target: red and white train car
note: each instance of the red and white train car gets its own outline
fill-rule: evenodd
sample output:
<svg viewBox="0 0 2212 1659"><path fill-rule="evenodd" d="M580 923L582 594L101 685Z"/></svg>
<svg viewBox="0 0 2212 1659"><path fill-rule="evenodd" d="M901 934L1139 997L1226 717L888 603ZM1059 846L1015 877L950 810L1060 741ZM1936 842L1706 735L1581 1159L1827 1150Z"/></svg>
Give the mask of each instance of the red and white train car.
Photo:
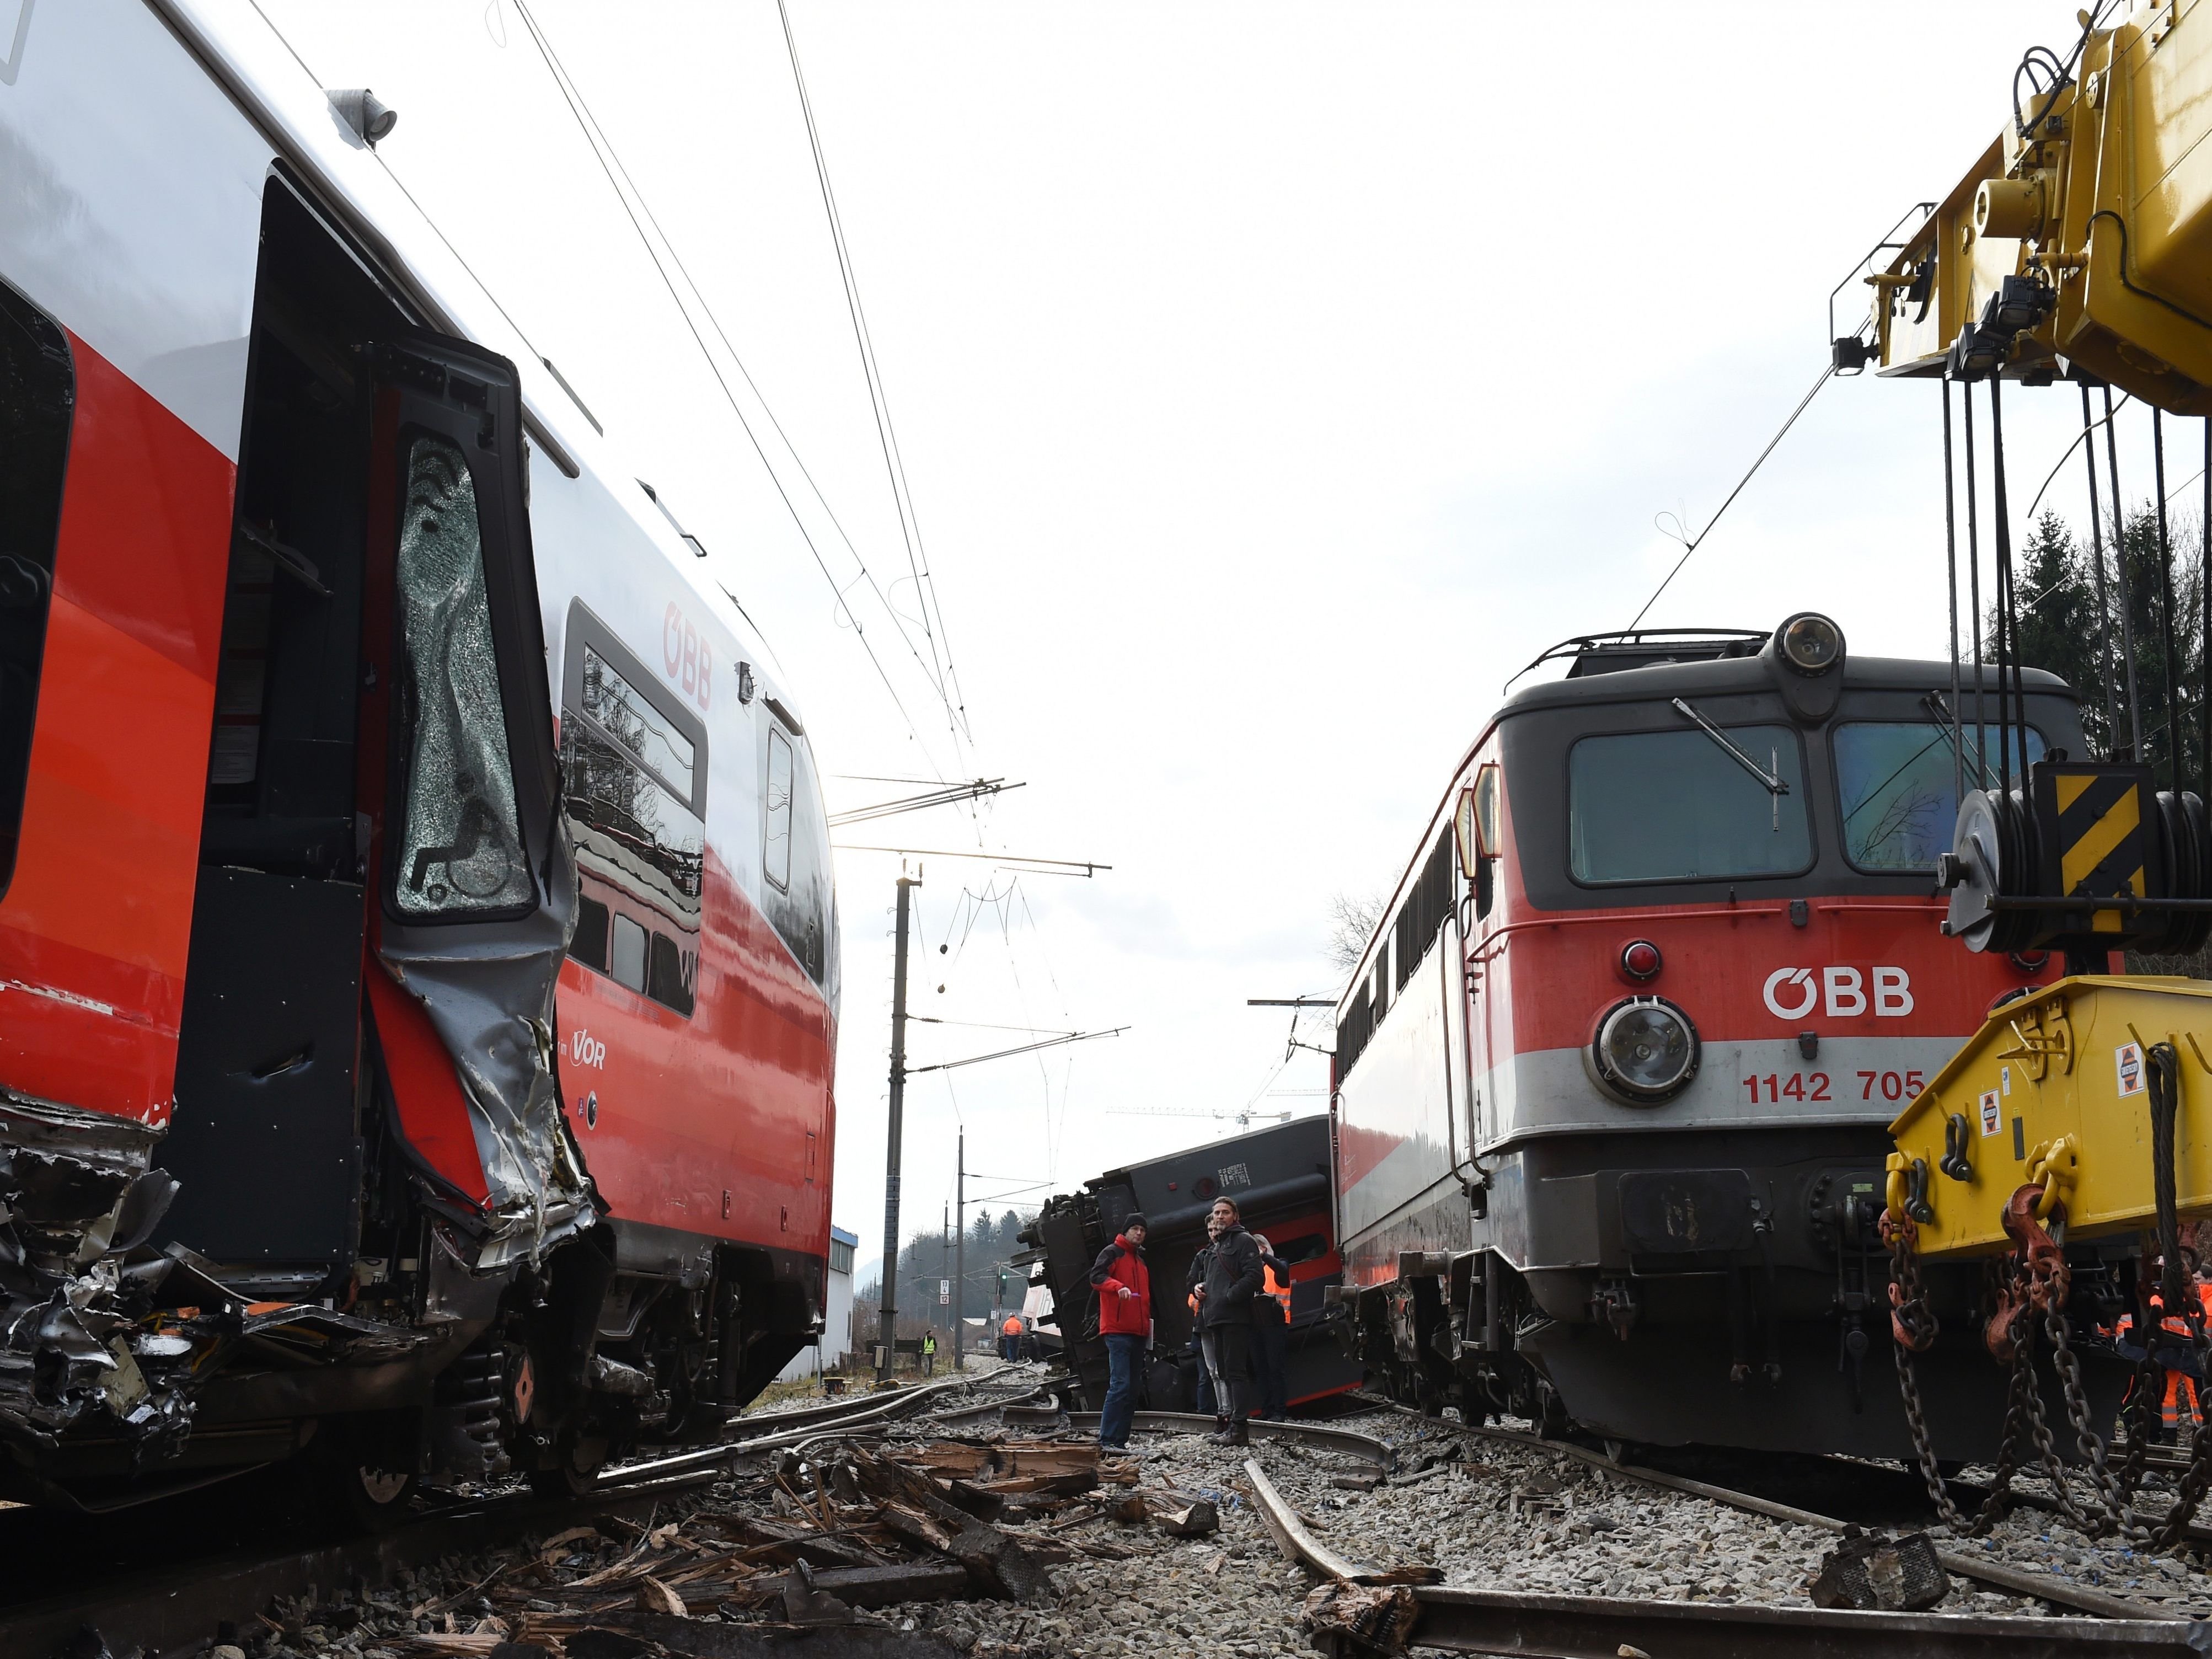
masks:
<svg viewBox="0 0 2212 1659"><path fill-rule="evenodd" d="M1804 615L1769 635L1641 635L1570 642L1570 674L1514 695L1489 722L1451 779L1340 1007L1334 1062L1338 1224L1355 1341L1401 1398L1577 1424L1615 1439L1911 1455L1888 1348L1886 1255L1876 1234L1889 1122L1982 1021L1994 1000L2058 971L2043 958L1970 954L1943 935L1935 864L1951 842L1960 770L1977 787L1972 706L1963 766L1954 758L1947 663L1849 659L1834 623ZM1994 1447L1990 1365L1963 1340L1927 1356L1923 1371L1938 1444ZM2051 675L2027 673L2026 759L2085 750L2072 696ZM1931 1276L1954 1313L1978 1293L1972 1272ZM1993 734L1985 786L1999 781Z"/></svg>
<svg viewBox="0 0 2212 1659"><path fill-rule="evenodd" d="M520 1466L565 1486L626 1442L682 1437L751 1396L820 1326L829 1240L838 941L825 820L804 722L697 552L372 153L380 107L316 86L256 11L183 0L52 0L20 6L0 73L0 1492L63 1501L150 1492L313 1446L362 1508L389 1510L414 1480Z"/></svg>

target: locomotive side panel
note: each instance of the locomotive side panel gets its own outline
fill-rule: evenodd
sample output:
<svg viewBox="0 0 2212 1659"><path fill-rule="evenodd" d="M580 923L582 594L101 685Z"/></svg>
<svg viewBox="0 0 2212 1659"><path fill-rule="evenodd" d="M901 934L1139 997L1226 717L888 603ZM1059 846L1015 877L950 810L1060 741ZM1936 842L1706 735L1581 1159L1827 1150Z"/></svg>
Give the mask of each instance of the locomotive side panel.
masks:
<svg viewBox="0 0 2212 1659"><path fill-rule="evenodd" d="M1387 940L1370 968L1370 998L1379 983L1389 998L1383 1014L1336 1091L1338 1220L1348 1281L1365 1286L1393 1277L1401 1249L1451 1250L1468 1248L1467 1202L1455 1173L1464 1151L1465 1008L1455 927L1449 925L1437 933L1402 984L1397 984Z"/></svg>

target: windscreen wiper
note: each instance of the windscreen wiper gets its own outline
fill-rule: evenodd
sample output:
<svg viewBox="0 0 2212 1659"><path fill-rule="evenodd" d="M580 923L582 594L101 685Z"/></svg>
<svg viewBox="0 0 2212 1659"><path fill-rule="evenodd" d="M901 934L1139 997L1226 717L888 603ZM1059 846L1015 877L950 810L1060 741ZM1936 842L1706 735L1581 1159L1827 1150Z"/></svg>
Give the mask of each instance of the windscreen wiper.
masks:
<svg viewBox="0 0 2212 1659"><path fill-rule="evenodd" d="M1976 787L1995 787L1996 781L1984 751L1984 732L1978 728L1974 744L1975 753L1970 759L1963 751L1954 732L1962 730L1941 692L1931 691L1922 697L1923 704L1936 715L1942 740L1959 760L1963 769L1969 769L1979 774Z"/></svg>
<svg viewBox="0 0 2212 1659"><path fill-rule="evenodd" d="M1754 778L1776 799L1789 793L1789 785L1777 775L1759 766L1756 762L1737 747L1724 733L1684 700L1678 697L1672 700L1672 706L1697 726L1716 744Z"/></svg>

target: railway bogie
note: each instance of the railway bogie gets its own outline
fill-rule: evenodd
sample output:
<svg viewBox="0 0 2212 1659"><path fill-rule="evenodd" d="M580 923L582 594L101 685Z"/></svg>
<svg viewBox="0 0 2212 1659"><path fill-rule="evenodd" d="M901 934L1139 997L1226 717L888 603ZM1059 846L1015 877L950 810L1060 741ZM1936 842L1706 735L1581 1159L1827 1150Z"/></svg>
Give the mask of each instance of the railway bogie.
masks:
<svg viewBox="0 0 2212 1659"><path fill-rule="evenodd" d="M1850 659L1833 623L1798 617L1771 634L1611 637L1575 642L1569 677L1516 695L1492 720L1458 770L1340 1008L1334 1079L1345 1335L1400 1399L1575 1424L1613 1439L1905 1455L1911 1450L1889 1351L1888 1257L1879 1234L1889 1125L2002 998L2056 976L2053 958L1967 953L1943 936L1933 872L1979 755L1967 687L1965 756L1954 757L1948 664ZM1977 1270L1932 1270L1929 1287L1951 1329L1919 1367L1935 1443L1960 1456L1993 1451L2002 1425L2002 1376L1964 1333L1985 1293ZM1988 771L2083 747L2071 696L2054 678L2026 675L2028 735ZM2077 1248L2082 1328L2109 1322L2132 1261ZM2118 1377L2092 1360L2093 1403L2109 1410Z"/></svg>

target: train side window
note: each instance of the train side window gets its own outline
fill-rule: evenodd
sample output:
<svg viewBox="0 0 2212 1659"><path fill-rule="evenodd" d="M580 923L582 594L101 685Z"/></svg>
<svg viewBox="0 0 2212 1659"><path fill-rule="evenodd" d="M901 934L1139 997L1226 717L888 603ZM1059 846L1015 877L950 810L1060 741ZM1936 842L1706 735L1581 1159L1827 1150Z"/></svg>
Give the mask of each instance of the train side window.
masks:
<svg viewBox="0 0 2212 1659"><path fill-rule="evenodd" d="M649 934L641 923L628 915L617 915L612 917L611 975L617 981L635 991L643 994L647 989L647 963Z"/></svg>
<svg viewBox="0 0 2212 1659"><path fill-rule="evenodd" d="M678 941L668 934L657 932L650 936L646 992L652 999L688 1017L694 1012L692 984Z"/></svg>
<svg viewBox="0 0 2212 1659"><path fill-rule="evenodd" d="M769 732L768 781L765 799L764 871L768 879L780 890L788 889L791 856L793 757L790 742L781 730L771 725Z"/></svg>
<svg viewBox="0 0 2212 1659"><path fill-rule="evenodd" d="M577 903L577 921L568 954L569 957L603 973L607 972L610 919L608 906L594 899L580 896Z"/></svg>
<svg viewBox="0 0 2212 1659"><path fill-rule="evenodd" d="M407 776L393 902L399 914L412 921L481 919L526 908L536 902L535 884L524 854L486 586L474 481L460 447L440 434L417 429L410 438L397 565L402 618L401 708Z"/></svg>
<svg viewBox="0 0 2212 1659"><path fill-rule="evenodd" d="M704 879L708 730L586 607L571 605L561 727L564 807L576 854L580 915L570 957L687 1018L696 1012Z"/></svg>
<svg viewBox="0 0 2212 1659"><path fill-rule="evenodd" d="M74 371L66 333L3 283L0 283L0 454L8 458L0 469L0 894L11 878L21 828L73 410Z"/></svg>
<svg viewBox="0 0 2212 1659"><path fill-rule="evenodd" d="M1922 722L1851 722L1837 726L1832 735L1845 856L1855 867L1875 873L1932 871L1939 854L1951 849L1958 808L1950 726ZM2027 766L2044 757L2045 747L2041 733L2029 727L2024 748L2019 731L2009 734L2011 769L2015 776L2024 776ZM1965 727L1966 770L1970 777L1984 746L1992 752L1997 745L1989 728ZM1984 787L1995 788L2000 780L1994 752L1986 759Z"/></svg>
<svg viewBox="0 0 2212 1659"><path fill-rule="evenodd" d="M1775 794L1705 731L1692 728L1587 737L1576 741L1568 756L1571 872L1582 884L1705 880L1800 873L1812 865L1812 838L1799 739L1794 729L1772 725L1728 727L1728 742L1786 787Z"/></svg>

